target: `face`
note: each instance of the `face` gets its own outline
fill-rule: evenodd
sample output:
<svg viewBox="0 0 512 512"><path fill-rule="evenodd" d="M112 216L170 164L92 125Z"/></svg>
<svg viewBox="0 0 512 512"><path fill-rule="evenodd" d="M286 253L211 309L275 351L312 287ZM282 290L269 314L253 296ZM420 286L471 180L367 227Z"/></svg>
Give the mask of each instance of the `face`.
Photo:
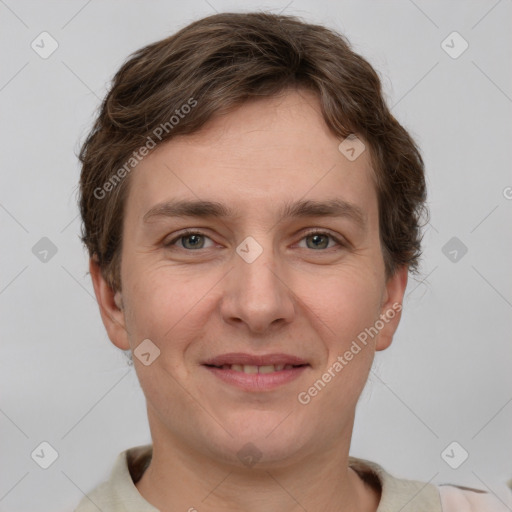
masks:
<svg viewBox="0 0 512 512"><path fill-rule="evenodd" d="M213 120L198 133L171 139L140 162L132 174L124 218L121 273L123 309L116 309L112 293L94 266L90 267L104 322L113 343L120 348L135 350L134 363L147 403L152 435L216 460L240 464L240 455L252 450L262 464L289 461L325 452L350 441L356 403L365 384L376 351L387 347L398 324L400 304L406 284L406 268L386 280L379 232L377 196L371 176L368 150L351 162L338 148L341 141L329 131L321 116L319 102L312 93L296 91L248 103L229 114ZM136 348L144 341L144 356L139 360Z"/></svg>

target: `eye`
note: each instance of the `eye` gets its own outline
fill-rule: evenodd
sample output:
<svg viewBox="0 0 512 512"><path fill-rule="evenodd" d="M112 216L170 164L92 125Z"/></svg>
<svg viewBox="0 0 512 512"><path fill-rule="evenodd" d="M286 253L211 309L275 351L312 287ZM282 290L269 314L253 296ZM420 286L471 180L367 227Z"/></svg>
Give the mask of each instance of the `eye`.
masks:
<svg viewBox="0 0 512 512"><path fill-rule="evenodd" d="M164 247L169 248L178 245L179 248L190 250L196 250L212 248L213 241L206 235L198 231L190 230L186 230L168 242L164 243ZM329 249L337 245L343 247L347 245L329 232L316 230L306 233L300 241L306 240L306 247L302 246L301 247L318 251L319 250ZM206 240L212 242L209 246L204 245Z"/></svg>
<svg viewBox="0 0 512 512"><path fill-rule="evenodd" d="M321 231L311 231L306 233L304 237L300 240L306 240L306 248L317 250L332 248L333 245L329 246L329 239L339 246L346 246L343 242L329 232ZM312 243L308 243L309 240Z"/></svg>
<svg viewBox="0 0 512 512"><path fill-rule="evenodd" d="M176 245L177 242L181 241L179 247L184 249L191 250L203 249L209 247L205 247L205 239L212 240L201 232L189 230L181 233L181 234L170 241L165 243L164 247L168 248L172 246Z"/></svg>

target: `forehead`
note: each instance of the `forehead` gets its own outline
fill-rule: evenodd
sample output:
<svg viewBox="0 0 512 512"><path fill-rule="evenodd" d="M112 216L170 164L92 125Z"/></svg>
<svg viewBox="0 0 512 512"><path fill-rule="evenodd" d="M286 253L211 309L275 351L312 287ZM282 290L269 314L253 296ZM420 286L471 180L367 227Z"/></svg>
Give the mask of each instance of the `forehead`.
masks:
<svg viewBox="0 0 512 512"><path fill-rule="evenodd" d="M338 148L343 139L335 136L326 125L321 113L319 100L314 93L307 91L293 91L274 97L249 101L228 114L214 117L199 131L189 135L179 136L163 143L139 163L132 174L128 202L128 215L135 209L139 218L143 216L155 205L173 199L207 200L229 204L231 212L245 212L254 215L271 215L274 207L276 214L283 211L283 205L297 199L309 200L340 199L354 204L370 215L376 206L375 188L371 176L369 152L364 150L353 162Z"/></svg>

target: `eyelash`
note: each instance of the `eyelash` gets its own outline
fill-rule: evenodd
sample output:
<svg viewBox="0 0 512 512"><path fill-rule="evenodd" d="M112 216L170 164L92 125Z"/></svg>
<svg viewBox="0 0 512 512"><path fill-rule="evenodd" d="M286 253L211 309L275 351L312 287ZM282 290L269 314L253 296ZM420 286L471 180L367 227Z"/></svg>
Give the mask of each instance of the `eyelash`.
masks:
<svg viewBox="0 0 512 512"><path fill-rule="evenodd" d="M198 235L211 238L203 232L190 229L182 232L176 237L170 241L164 244L164 248L171 248L178 241L182 238L192 235ZM316 230L312 230L303 234L301 240L308 237L308 236L317 235L327 236L337 243L341 247L347 247L347 243L345 243L337 237L333 235L327 231ZM198 252L202 249L190 250L183 247L178 248L188 252ZM319 250L319 252L325 252L334 247Z"/></svg>

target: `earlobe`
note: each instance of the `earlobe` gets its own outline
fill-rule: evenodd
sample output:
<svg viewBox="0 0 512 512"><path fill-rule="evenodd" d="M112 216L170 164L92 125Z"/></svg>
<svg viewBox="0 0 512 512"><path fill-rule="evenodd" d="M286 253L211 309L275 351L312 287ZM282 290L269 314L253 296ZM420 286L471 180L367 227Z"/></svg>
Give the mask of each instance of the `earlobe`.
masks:
<svg viewBox="0 0 512 512"><path fill-rule="evenodd" d="M125 316L124 316L122 299L120 291L115 292L109 285L103 276L97 260L91 257L89 263L89 267L95 293L99 307L102 320L111 341L115 346L123 350L130 350L128 334L125 323Z"/></svg>
<svg viewBox="0 0 512 512"><path fill-rule="evenodd" d="M386 285L385 295L381 310L380 319L384 325L379 334L376 345L376 351L384 350L390 346L400 321L402 309L402 305L408 279L408 266L403 266L398 268L392 276L388 278Z"/></svg>

